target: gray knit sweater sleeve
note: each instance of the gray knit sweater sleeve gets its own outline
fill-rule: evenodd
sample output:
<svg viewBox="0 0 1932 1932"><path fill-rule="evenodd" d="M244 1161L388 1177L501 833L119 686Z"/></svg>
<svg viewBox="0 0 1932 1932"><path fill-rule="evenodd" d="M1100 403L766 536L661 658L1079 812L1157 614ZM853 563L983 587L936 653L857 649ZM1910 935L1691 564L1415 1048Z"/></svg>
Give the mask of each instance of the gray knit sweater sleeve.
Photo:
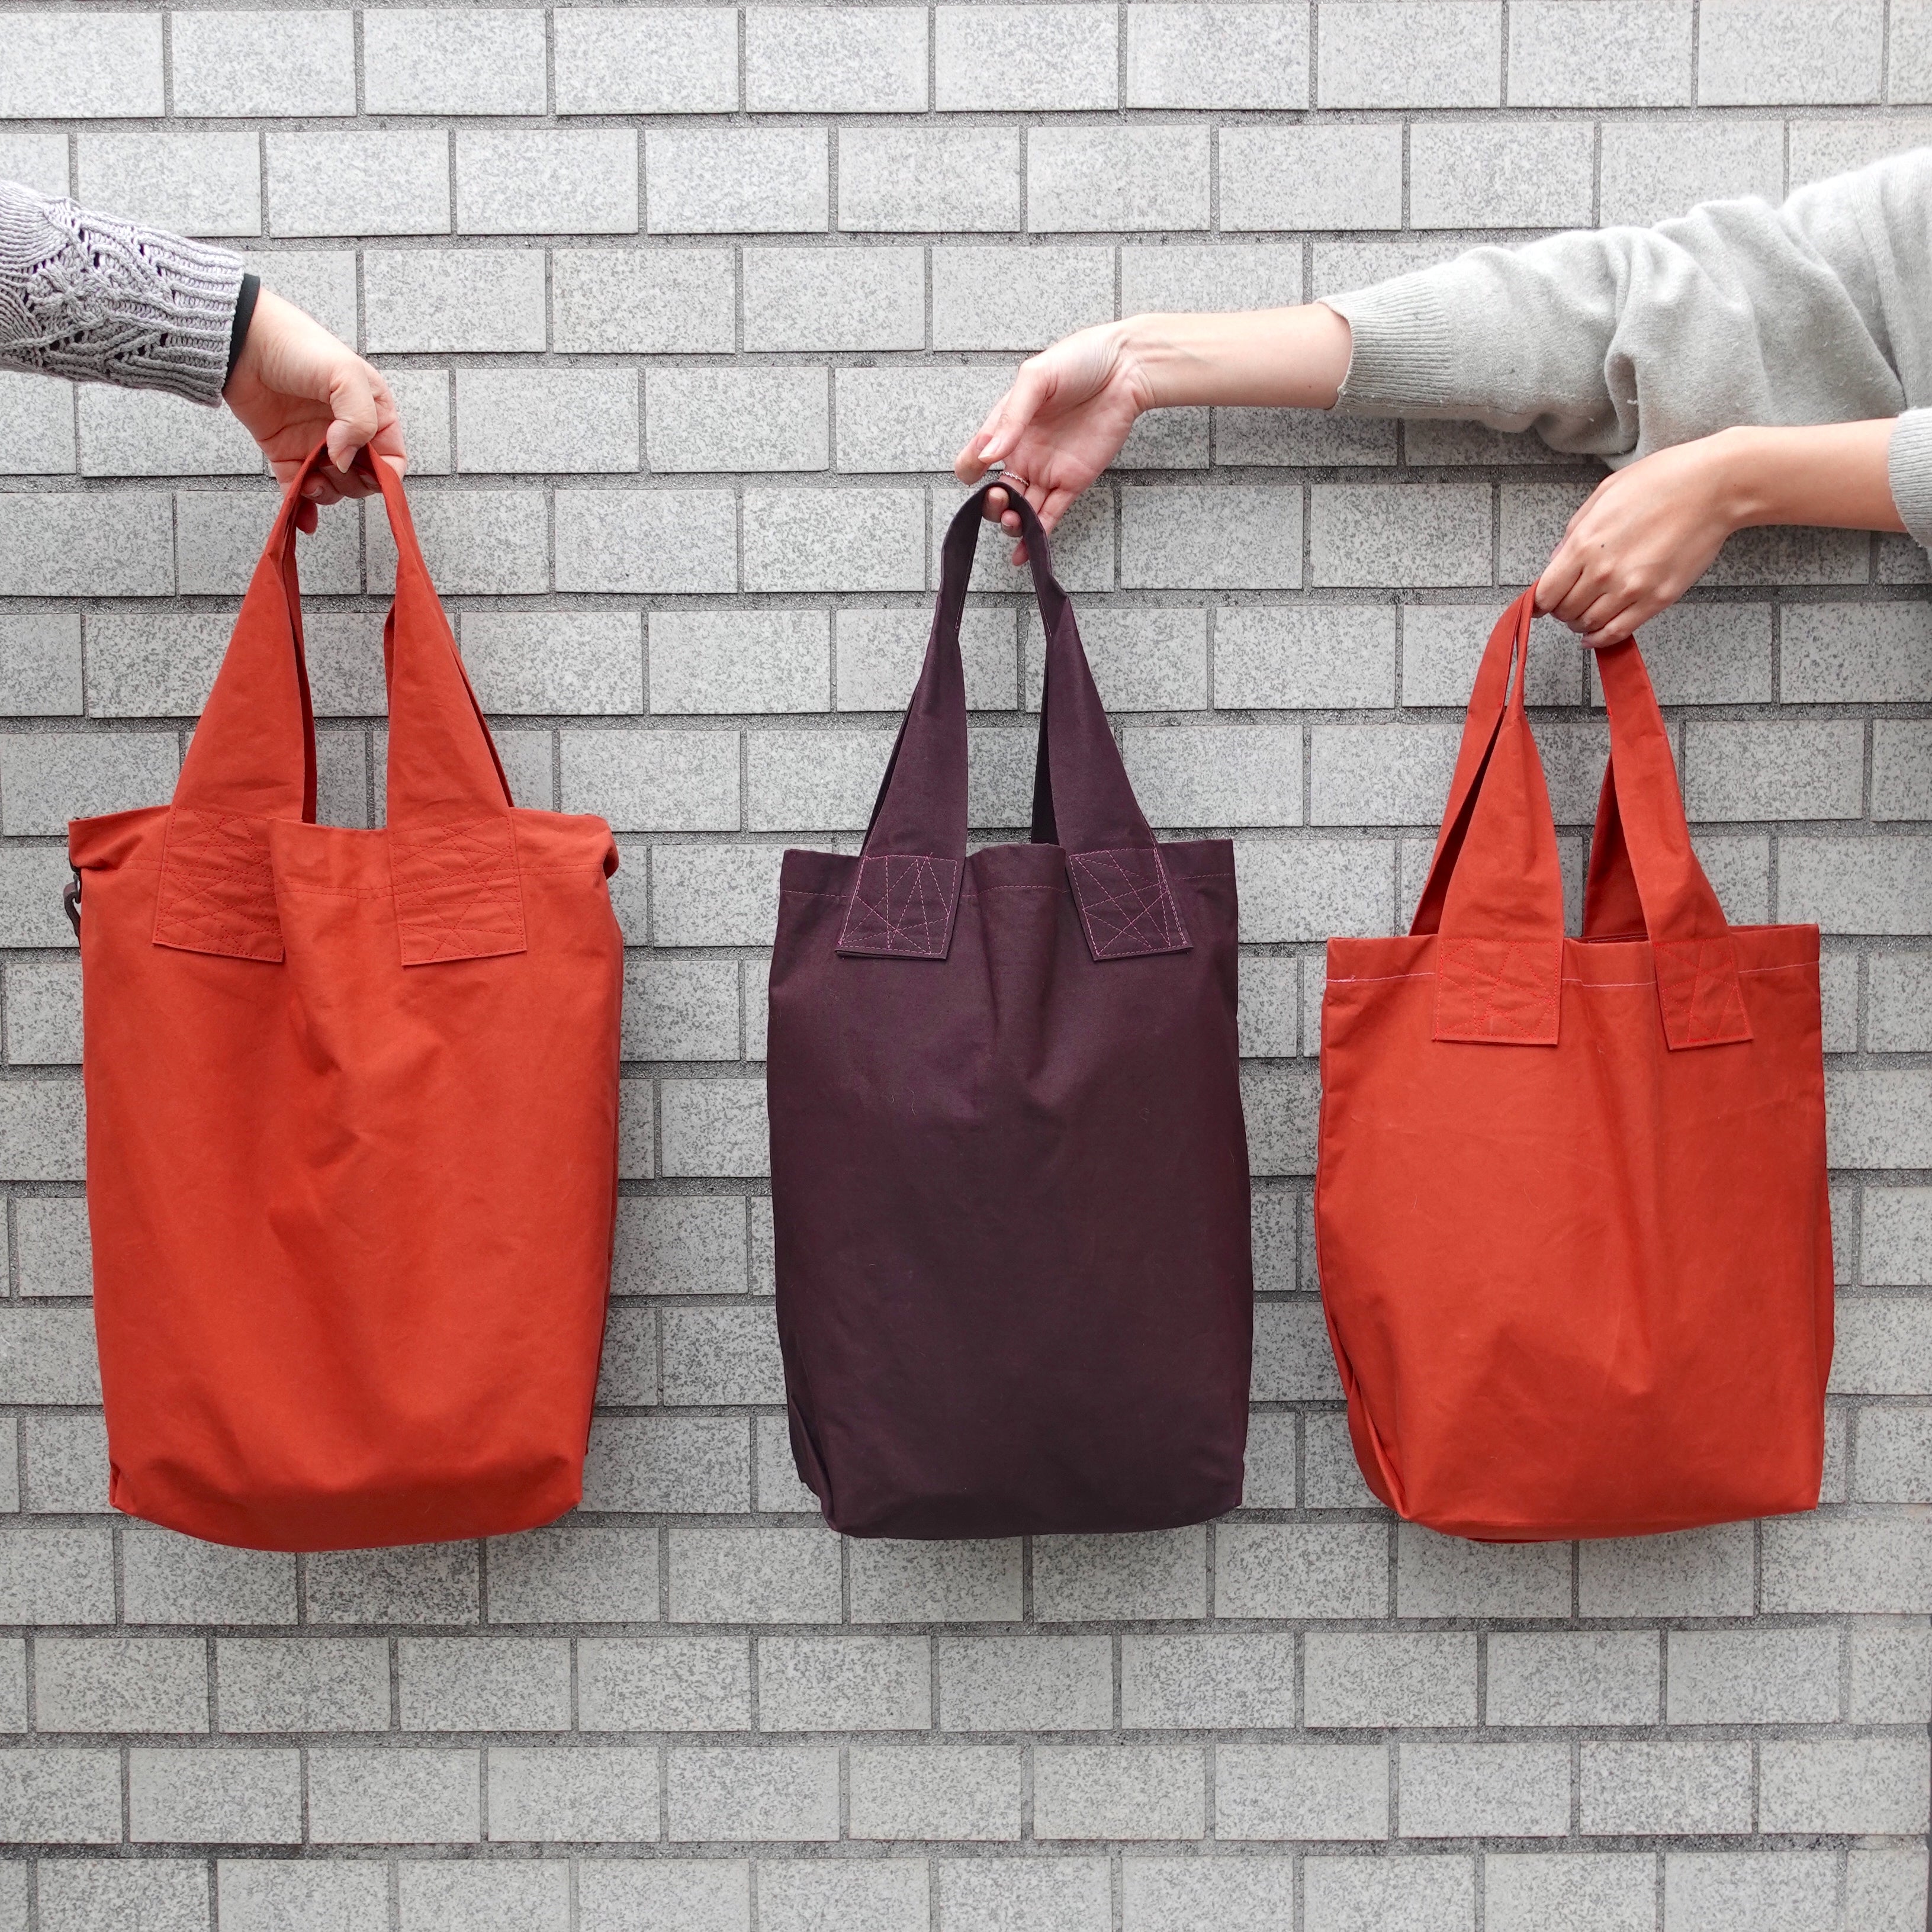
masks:
<svg viewBox="0 0 1932 1932"><path fill-rule="evenodd" d="M1533 430L1556 449L1598 455L1613 465L1737 424L1798 424L1901 416L1892 448L1892 488L1905 523L1922 543L1932 536L1932 148L1921 148L1797 191L1778 208L1755 198L1708 203L1654 229L1617 228L1562 234L1515 249L1481 247L1440 266L1328 301L1351 322L1354 353L1337 408L1354 413L1470 418L1507 430Z"/></svg>
<svg viewBox="0 0 1932 1932"><path fill-rule="evenodd" d="M163 232L82 210L68 200L50 200L16 184L0 181L0 367L38 370L78 380L167 389L201 404L218 403L226 376L230 330L244 269L237 256Z"/></svg>

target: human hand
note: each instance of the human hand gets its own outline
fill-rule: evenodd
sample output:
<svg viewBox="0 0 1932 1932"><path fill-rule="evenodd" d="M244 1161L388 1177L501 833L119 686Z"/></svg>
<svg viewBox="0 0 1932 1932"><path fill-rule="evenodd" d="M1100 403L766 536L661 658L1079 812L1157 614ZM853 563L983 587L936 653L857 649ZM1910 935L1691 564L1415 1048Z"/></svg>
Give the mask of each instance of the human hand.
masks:
<svg viewBox="0 0 1932 1932"><path fill-rule="evenodd" d="M955 459L954 472L962 483L976 483L994 462L1000 462L1050 533L1071 502L1098 477L1120 449L1136 418L1155 401L1145 376L1119 324L1106 322L1070 335L1023 363L1012 386ZM1016 536L1021 524L1004 488L988 493L983 514ZM1016 565L1026 561L1023 542L1012 552Z"/></svg>
<svg viewBox="0 0 1932 1932"><path fill-rule="evenodd" d="M1536 608L1565 624L1593 650L1626 641L1645 622L1672 604L1706 572L1726 539L1748 520L1733 482L1734 431L1721 433L1654 452L1606 478L1574 514L1536 586Z"/></svg>
<svg viewBox="0 0 1932 1932"><path fill-rule="evenodd" d="M260 292L242 351L224 392L224 400L270 460L278 481L286 488L318 441L326 437L332 466L318 466L305 485L297 521L305 532L316 530L318 506L372 494L380 487L372 475L350 468L356 452L365 446L400 476L407 458L394 400L380 374L303 311L263 288Z"/></svg>
<svg viewBox="0 0 1932 1932"><path fill-rule="evenodd" d="M1012 385L957 458L954 472L963 483L976 482L995 460L1002 464L1049 531L1120 452L1138 416L1158 407L1273 406L1328 410L1335 404L1351 362L1352 337L1347 320L1322 302L1286 308L1198 314L1146 314L1089 328L1064 339L1023 364ZM987 496L985 514L1016 536L1020 526L1005 488L994 488ZM1025 560L1024 543L1013 553L1016 563Z"/></svg>

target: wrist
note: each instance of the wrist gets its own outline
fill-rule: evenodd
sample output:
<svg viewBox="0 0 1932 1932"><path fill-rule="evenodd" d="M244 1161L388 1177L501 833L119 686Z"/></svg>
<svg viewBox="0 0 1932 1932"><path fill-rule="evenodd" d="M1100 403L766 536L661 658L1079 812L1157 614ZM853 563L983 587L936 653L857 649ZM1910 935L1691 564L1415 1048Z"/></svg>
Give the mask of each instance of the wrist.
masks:
<svg viewBox="0 0 1932 1932"><path fill-rule="evenodd" d="M1728 532L1732 532L1770 520L1770 454L1766 446L1766 432L1754 426L1730 427L1701 440L1700 452L1706 465L1708 490L1713 516Z"/></svg>
<svg viewBox="0 0 1932 1932"><path fill-rule="evenodd" d="M1156 408L1174 406L1186 400L1173 392L1176 358L1169 316L1144 313L1104 326L1108 330L1113 361L1137 416Z"/></svg>
<svg viewBox="0 0 1932 1932"><path fill-rule="evenodd" d="M226 363L223 382L224 392L232 381L247 340L262 291L260 278L252 273L244 273L239 285L236 305L231 320Z"/></svg>

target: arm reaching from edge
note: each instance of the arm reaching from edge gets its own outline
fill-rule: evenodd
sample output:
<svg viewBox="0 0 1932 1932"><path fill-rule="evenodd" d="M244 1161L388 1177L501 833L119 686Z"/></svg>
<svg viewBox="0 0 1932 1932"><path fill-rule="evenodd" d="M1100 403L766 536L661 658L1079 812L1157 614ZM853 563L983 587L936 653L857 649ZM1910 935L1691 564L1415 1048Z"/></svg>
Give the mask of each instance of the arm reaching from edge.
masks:
<svg viewBox="0 0 1932 1932"><path fill-rule="evenodd" d="M1333 406L1350 361L1350 326L1332 309L1313 303L1291 308L1226 314L1146 315L1090 328L1063 339L1022 364L1013 384L955 460L955 473L963 483L974 483L997 461L1010 472L1048 531L1118 454L1138 416L1152 408L1240 404L1323 409ZM986 513L1012 535L1020 526L1001 490L988 496ZM1023 543L1013 553L1016 563L1025 561Z"/></svg>
<svg viewBox="0 0 1932 1932"><path fill-rule="evenodd" d="M284 485L316 441L326 436L334 467L312 478L299 514L302 529L315 528L316 504L369 494L374 482L348 466L364 444L400 471L406 460L394 401L380 374L302 311L258 286L233 253L40 195L19 184L0 180L0 366L132 388L160 388L210 407L224 399L258 443Z"/></svg>
<svg viewBox="0 0 1932 1932"><path fill-rule="evenodd" d="M1336 408L1343 413L1474 420L1503 430L1533 430L1554 448L1623 466L1741 424L1857 424L1906 412L1890 448L1892 490L1904 526L1922 543L1932 537L1932 254L1923 212L1932 196L1932 148L1922 148L1797 190L1780 207L1755 198L1709 202L1654 228L1571 231L1517 248L1480 247L1444 263L1301 308L1218 316L1147 316L1083 332L1033 358L955 466L964 482L1004 461L1050 528L1112 458L1141 410L1190 402Z"/></svg>

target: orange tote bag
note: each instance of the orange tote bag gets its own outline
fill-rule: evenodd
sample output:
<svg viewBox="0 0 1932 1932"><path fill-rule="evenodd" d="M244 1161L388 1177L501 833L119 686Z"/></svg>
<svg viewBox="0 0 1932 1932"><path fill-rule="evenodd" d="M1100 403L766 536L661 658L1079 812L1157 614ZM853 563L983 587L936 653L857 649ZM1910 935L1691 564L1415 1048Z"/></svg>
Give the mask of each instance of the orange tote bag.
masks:
<svg viewBox="0 0 1932 1932"><path fill-rule="evenodd" d="M1316 1206L1321 1287L1358 1462L1372 1490L1402 1516L1469 1538L1521 1540L1646 1534L1814 1507L1819 1496L1833 1307L1816 928L1729 926L1692 850L1665 728L1634 641L1597 655L1611 733L1579 940L1564 938L1556 834L1522 693L1533 602L1526 592L1496 626L1478 674L1433 865L1407 938L1330 941L1322 1025L1322 1094Z"/></svg>
<svg viewBox="0 0 1932 1932"><path fill-rule="evenodd" d="M604 884L616 854L602 819L516 808L417 546L400 483L376 464L398 555L396 592L383 637L390 717L386 829L363 832L316 825L314 737L295 562L295 506L316 452L282 504L171 803L73 822L69 852L80 884L88 1210L114 1507L203 1539L257 1548L317 1550L478 1537L544 1523L577 1502L599 1354L614 1217L622 942Z"/></svg>

